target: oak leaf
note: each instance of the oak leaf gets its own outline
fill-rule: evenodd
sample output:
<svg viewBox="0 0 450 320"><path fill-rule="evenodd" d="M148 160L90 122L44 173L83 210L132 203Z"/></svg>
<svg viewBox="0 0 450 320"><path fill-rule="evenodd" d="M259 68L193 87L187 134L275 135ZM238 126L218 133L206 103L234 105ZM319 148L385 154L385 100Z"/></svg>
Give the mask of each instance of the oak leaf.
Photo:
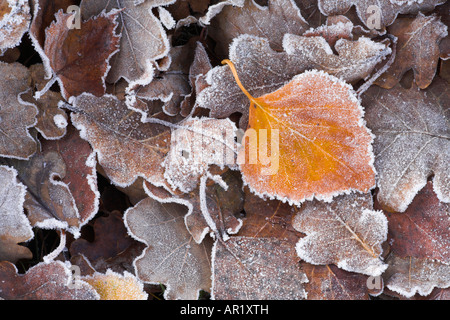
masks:
<svg viewBox="0 0 450 320"><path fill-rule="evenodd" d="M397 256L404 258L409 257L424 259L436 260L446 264L450 264L450 204L446 203L440 202L433 190L433 184L429 181L424 188L418 192L413 201L403 213L388 213L390 246Z"/></svg>
<svg viewBox="0 0 450 320"><path fill-rule="evenodd" d="M159 186L165 184L164 171L161 164L170 147L170 130L167 126L141 122L141 114L129 109L124 101L118 100L116 96L107 94L101 97L97 97L86 93L77 97L73 102L71 118L74 125L80 132L81 137L89 142L97 155L99 163L113 184L124 187L130 185L140 176Z"/></svg>
<svg viewBox="0 0 450 320"><path fill-rule="evenodd" d="M106 89L105 84L105 79L106 75L109 70L109 59L119 50L120 36L115 33L118 26L117 18L119 13L116 9L108 13L102 12L101 14L81 23L80 29L71 29L67 27L69 19L72 19L72 14L65 14L61 11L56 12L56 20L46 30L46 36L44 46L44 51L49 60L49 64L52 70L53 76L57 78L61 88L61 93L66 100L73 96L77 96L85 92L100 96L104 94Z"/></svg>
<svg viewBox="0 0 450 320"><path fill-rule="evenodd" d="M298 261L295 257L295 249L289 241L273 238L257 238L234 236L225 242L216 241L213 250L213 272L212 297L218 300L249 300L276 299L297 300L306 298L306 293L303 286L308 280L305 274L301 271Z"/></svg>
<svg viewBox="0 0 450 320"><path fill-rule="evenodd" d="M122 77L129 83L129 87L133 88L135 84L144 85L150 83L153 79L156 60L163 58L168 54L170 46L166 33L160 21L152 12L152 8L162 5L170 4L174 0L152 1L142 1L138 4L133 0L108 1L110 0L90 1L82 0L80 6L81 12L83 19L88 19L101 13L103 10L110 11L114 9L119 10L118 17L119 24L117 29L122 31L122 36L120 42L120 52L111 59L111 69L106 79L109 83L115 83Z"/></svg>
<svg viewBox="0 0 450 320"><path fill-rule="evenodd" d="M412 257L408 257L402 258L395 255L390 255L386 261L389 265L389 266L384 275L386 287L391 290L397 292L406 297L409 298L413 296L417 293L423 296L427 296L436 288L446 288L450 287L450 265L441 263L437 261L429 259L423 259Z"/></svg>
<svg viewBox="0 0 450 320"><path fill-rule="evenodd" d="M198 299L199 290L209 290L211 286L211 263L210 259L211 243L205 239L201 244L197 244L187 230L184 221L186 207L179 204L162 204L150 198L145 198L134 207L127 210L124 217L126 225L131 235L137 240L145 243L147 247L141 256L136 259L134 263L137 277L145 283L162 283L167 286L163 296L167 299Z"/></svg>
<svg viewBox="0 0 450 320"><path fill-rule="evenodd" d="M418 191L426 185L428 177L434 172L433 185L434 189L440 201L450 202L450 180L448 175L450 162L450 131L448 116L447 117L450 99L447 81L437 78L426 91L420 91L414 86L409 89L404 89L399 85L389 90L373 86L366 91L363 97L363 104L366 109L365 118L368 126L376 136L374 140L375 166L378 174L377 183L379 190L377 198L383 208L389 211L404 212Z"/></svg>
<svg viewBox="0 0 450 320"><path fill-rule="evenodd" d="M300 11L293 0L277 0L268 2L267 6L262 6L258 4L253 0L245 0L242 6L235 6L230 4L223 7L220 13L216 14L211 21L211 14L207 16L210 21L207 21L206 17L199 19L204 24L209 25L210 35L217 43L216 51L222 55L227 55L229 46L233 39L243 34L247 34L265 38L269 40L269 44L273 50L279 51L283 49L282 44L283 35L287 33L300 35L309 28L308 24L302 16Z"/></svg>
<svg viewBox="0 0 450 320"><path fill-rule="evenodd" d="M12 48L20 44L23 35L28 31L31 19L30 9L28 1L24 0L0 0L0 54L3 54L7 49Z"/></svg>
<svg viewBox="0 0 450 320"><path fill-rule="evenodd" d="M226 190L215 182L211 180L206 186L205 190L200 190L200 186L191 192L185 193L174 194L161 187L158 188L145 182L144 188L148 196L162 203L177 203L185 205L188 209L184 218L186 227L196 243L201 243L207 234L213 231L205 219L204 212L205 208L202 205L202 197L201 192L204 192L205 200L208 213L212 220L219 234L226 236L230 234L236 234L240 229L242 225L242 221L237 217L243 209L243 202L242 181L237 177L235 172L229 170L221 175L221 180L228 186Z"/></svg>
<svg viewBox="0 0 450 320"><path fill-rule="evenodd" d="M267 39L248 35L242 35L234 39L230 47L229 59L234 63L243 85L252 95L258 97L272 92L280 88L295 76L309 69L320 69L349 82L365 78L371 73L374 67L388 55L391 51L387 45L362 37L355 41L340 39L334 47L338 54L334 54L332 49L323 37L308 37L286 34L283 39L283 45L284 51L280 52L275 51L271 48ZM236 84L227 66L220 66L213 69L205 76L209 86L200 92L196 99L198 107L210 109L210 117L223 118L237 112L242 114L239 127L243 129L247 128L248 114L248 100Z"/></svg>
<svg viewBox="0 0 450 320"><path fill-rule="evenodd" d="M45 78L45 70L43 64L36 64L31 66L30 67L30 83L32 90L27 91L22 97L23 100L34 105L38 109L37 122L35 126L36 130L46 139L51 140L62 138L66 134L66 130L68 125L68 117L65 111L60 108L60 103L63 99L62 95L58 92L48 90L37 101L34 97L35 92L42 90L45 86L46 81Z"/></svg>
<svg viewBox="0 0 450 320"><path fill-rule="evenodd" d="M98 272L105 273L109 269L122 274L124 271L133 272L134 270L132 263L137 256L141 253L144 248L142 243L136 241L128 235L127 230L123 221L123 215L117 211L113 211L108 216L96 218L93 224L94 240L89 241L81 237L72 242L69 249L72 256L82 256L89 261L89 264Z"/></svg>
<svg viewBox="0 0 450 320"><path fill-rule="evenodd" d="M37 108L33 105L22 100L22 96L28 89L28 84L29 72L27 68L18 63L7 64L0 61L0 72L2 76L0 80L0 155L4 157L20 159L29 159L36 151L37 146L36 142L29 132L28 129L36 124L36 116L38 112Z"/></svg>
<svg viewBox="0 0 450 320"><path fill-rule="evenodd" d="M19 274L17 268L9 262L0 262L0 297L7 300L98 300L100 295L86 282L76 278L72 278L72 271L69 266L59 261L55 261L48 263L42 262L32 267L24 274Z"/></svg>
<svg viewBox="0 0 450 320"><path fill-rule="evenodd" d="M447 28L436 15L426 16L420 13L415 18L399 18L388 28L388 32L398 38L397 43L397 47L395 60L389 68L375 83L385 88L389 89L395 86L401 79L405 72L411 69L414 71L415 83L419 88L424 89L431 83L435 75L440 53L439 42L448 34Z"/></svg>
<svg viewBox="0 0 450 320"><path fill-rule="evenodd" d="M351 87L340 80L323 72L311 71L296 76L287 84L276 91L255 99L242 87L250 101L249 125L243 143L243 148L239 151L238 160L245 184L249 186L250 190L261 196L266 196L296 204L315 198L329 201L336 195L354 190L367 192L375 185L375 173L372 163L374 158L371 150L372 136L362 121L363 111ZM270 144L270 158L267 154L269 150ZM234 67L230 64L235 75Z"/></svg>
<svg viewBox="0 0 450 320"><path fill-rule="evenodd" d="M24 212L23 205L25 198L26 189L24 185L17 181L17 170L6 166L0 166L0 181L2 181L0 188L0 261L10 261L14 263L20 259L32 259L32 252L27 248L18 244L32 239L34 235L30 224Z"/></svg>
<svg viewBox="0 0 450 320"><path fill-rule="evenodd" d="M387 239L388 221L382 212L373 210L371 195L361 195L353 194L340 196L330 203L316 201L304 203L294 219L293 225L295 229L308 235L298 241L296 248L299 257L309 263L321 265L334 264L347 271L360 273L372 276L377 276L384 272L387 266L381 259L382 249L381 244Z"/></svg>
<svg viewBox="0 0 450 320"><path fill-rule="evenodd" d="M396 18L398 14L416 14L420 11L424 12L432 10L437 5L444 3L444 0L371 0L363 1L353 0L318 0L318 6L322 14L329 16L339 14L345 14L354 4L358 16L363 23L368 27L372 28L383 29L387 26L392 24Z"/></svg>

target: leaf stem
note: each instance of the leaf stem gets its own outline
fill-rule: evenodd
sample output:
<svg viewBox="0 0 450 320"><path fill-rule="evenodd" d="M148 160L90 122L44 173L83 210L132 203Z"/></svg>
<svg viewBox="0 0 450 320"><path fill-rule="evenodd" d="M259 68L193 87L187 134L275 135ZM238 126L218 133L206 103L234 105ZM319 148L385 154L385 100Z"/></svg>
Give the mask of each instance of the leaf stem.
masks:
<svg viewBox="0 0 450 320"><path fill-rule="evenodd" d="M242 84L237 73L237 71L233 63L228 59L224 59L221 63L223 64L227 64L230 68L233 75L237 84L244 94L248 97L251 102L257 105L259 105L255 98L248 92Z"/></svg>

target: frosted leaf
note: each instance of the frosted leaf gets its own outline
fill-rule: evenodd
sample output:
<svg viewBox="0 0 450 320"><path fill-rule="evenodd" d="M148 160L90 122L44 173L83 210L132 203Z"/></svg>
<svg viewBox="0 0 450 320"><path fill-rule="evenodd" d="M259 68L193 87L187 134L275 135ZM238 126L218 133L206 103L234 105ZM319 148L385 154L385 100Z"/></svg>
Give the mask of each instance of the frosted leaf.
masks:
<svg viewBox="0 0 450 320"><path fill-rule="evenodd" d="M238 232L242 225L242 220L235 217L242 212L243 206L243 200L242 182L238 176L238 172L229 170L219 176L228 188L225 189L213 181L209 182L204 191L208 214L211 218L215 229L220 235L234 234ZM189 209L184 218L186 226L196 243L201 243L207 234L213 231L205 219L201 201L201 197L200 192L203 192L199 185L193 192L177 194L171 194L161 187L158 188L147 183L145 183L144 189L148 195L159 202L168 203L179 203L184 205Z"/></svg>
<svg viewBox="0 0 450 320"><path fill-rule="evenodd" d="M235 124L228 119L221 120L210 118L192 118L178 124L183 127L172 131L170 151L167 154L162 164L165 167L164 176L173 189L178 189L183 192L189 192L196 188L200 177L206 175L210 165L216 165L222 168L226 166L235 167L236 163L236 159L237 146L235 142L236 130Z"/></svg>
<svg viewBox="0 0 450 320"><path fill-rule="evenodd" d="M298 256L307 262L320 265L335 264L341 269L373 276L379 276L387 267L380 258L382 251L381 245L387 238L387 220L382 212L372 210L372 201L369 195L350 194L337 197L330 203L316 201L304 203L294 219L293 225L296 230L306 234L307 236L299 240L296 247Z"/></svg>
<svg viewBox="0 0 450 320"><path fill-rule="evenodd" d="M368 27L375 27L378 29L383 29L394 22L398 14L416 14L420 11L424 12L432 10L436 5L443 4L446 0L421 0L417 1L413 0L368 0L364 1L356 0L318 0L318 6L322 14L328 16L345 13L355 4L357 14L361 21ZM378 12L379 14L379 26L372 19L378 19Z"/></svg>
<svg viewBox="0 0 450 320"><path fill-rule="evenodd" d="M158 1L147 1L135 6L134 0L127 0L113 1L105 0L89 1L83 0L80 5L82 17L85 20L100 13L104 10L108 12L113 9L120 9L118 30L122 30L122 35L120 45L120 52L111 58L111 69L106 79L108 82L115 83L121 78L127 79L130 88L137 84L145 85L151 82L153 78L154 68L155 61L164 57L168 54L170 46L166 33L159 19L156 18L152 12L152 8L164 4L170 4L174 0Z"/></svg>
<svg viewBox="0 0 450 320"><path fill-rule="evenodd" d="M192 237L187 230L184 221L185 207L178 204L162 204L150 198L145 198L134 207L127 210L124 219L131 236L147 245L142 255L134 261L137 277L143 282L157 284L162 283L167 286L164 295L166 299L198 299L199 290L209 290L211 286L211 263L210 259L211 243L205 239L201 244L196 244Z"/></svg>
<svg viewBox="0 0 450 320"><path fill-rule="evenodd" d="M447 114L450 100L447 82L438 78L426 91L420 91L414 86L410 89L404 89L399 85L389 90L373 86L363 95L363 104L366 109L366 115L367 125L376 136L374 141L375 167L378 173L377 184L379 188L377 198L381 205L391 211L404 212L418 191L424 187L429 176L434 172L434 189L439 199L444 202L450 202L450 181L448 173L450 172L450 131L449 122Z"/></svg>
<svg viewBox="0 0 450 320"><path fill-rule="evenodd" d="M32 253L26 248L17 244L28 241L32 239L34 235L29 221L24 213L23 206L25 198L26 187L21 183L17 181L17 170L6 166L0 166L0 196L0 261L6 260L14 263L20 259L32 259Z"/></svg>
<svg viewBox="0 0 450 320"><path fill-rule="evenodd" d="M216 52L227 55L229 46L233 39L244 34L267 38L271 48L275 50L283 50L282 41L284 34L288 33L301 35L308 28L308 24L301 14L300 11L293 0L279 0L269 1L267 6L260 6L253 0L246 0L242 6L224 6L220 13L211 20L209 28L211 37L217 42Z"/></svg>
<svg viewBox="0 0 450 320"><path fill-rule="evenodd" d="M19 274L17 268L12 264L8 262L0 262L0 296L7 300L98 300L99 296L92 286L78 277L74 272L73 266L69 264L65 264L60 261L56 261L48 263L42 262L32 267L24 274Z"/></svg>
<svg viewBox="0 0 450 320"><path fill-rule="evenodd" d="M0 156L10 158L27 159L36 152L36 142L27 130L36 124L36 116L38 112L37 108L33 105L22 100L22 95L28 88L28 84L29 72L27 68L18 63L7 64L0 61L0 74L2 74L0 82Z"/></svg>
<svg viewBox="0 0 450 320"><path fill-rule="evenodd" d="M56 12L56 19L45 31L44 53L48 58L53 78L43 90L44 93L55 78L60 86L62 96L67 100L71 97L87 92L100 96L104 94L106 89L105 82L105 77L110 68L109 64L111 57L119 51L120 36L115 33L120 31L118 27L120 10L112 10L107 13L103 12L81 23L79 28L70 29L67 26L73 17L71 13L65 14L61 11ZM37 92L35 96L39 97L43 93Z"/></svg>
<svg viewBox="0 0 450 320"><path fill-rule="evenodd" d="M168 56L171 61L168 69L159 73L157 78L147 85L136 89L133 94L139 99L147 103L142 110L135 110L143 113L143 119L147 118L152 109L156 109L156 104L163 103L163 112L171 116L177 115L180 111L180 106L185 97L191 92L191 88L188 77L189 71L189 67L194 58L194 51L195 42L191 41L186 44L187 45L172 47Z"/></svg>
<svg viewBox="0 0 450 320"><path fill-rule="evenodd" d="M28 213L28 217L32 225L38 227L46 229L68 229L76 235L78 235L77 231L80 225L79 213L72 195L67 184L60 181L66 174L66 166L62 158L58 153L50 151L51 152L38 153L32 157L29 161L9 160L5 160L7 164L15 167L18 172L18 178L23 184L27 186L27 191L24 206Z"/></svg>
<svg viewBox="0 0 450 320"><path fill-rule="evenodd" d="M125 271L134 272L134 268L132 264L135 258L140 255L145 247L144 244L135 240L128 235L123 219L123 214L116 209L105 216L97 217L92 223L94 237L94 241L89 241L81 237L70 244L70 251L71 257L83 257L83 259L88 261L89 265L98 272L105 273L109 269L122 274ZM109 202L114 201L108 197Z"/></svg>
<svg viewBox="0 0 450 320"><path fill-rule="evenodd" d="M271 49L267 39L246 35L242 35L235 39L230 48L230 60L234 63L242 83L252 96L257 97L270 93L280 88L289 80L308 69L319 69L341 78L346 81L352 81L367 77L375 66L392 51L387 46L362 37L356 41L350 41L342 39L337 42L335 48L339 55L334 54L332 49L323 37L306 37L286 34L283 39L284 52L277 52ZM207 75L207 81L210 86L204 89L197 97L197 103L199 107L210 109L210 116L216 118L226 117L235 112L243 113L239 127L246 128L248 116L248 99L234 81L232 74L227 66L221 66L213 68Z"/></svg>
<svg viewBox="0 0 450 320"><path fill-rule="evenodd" d="M305 273L308 278L308 283L304 284L308 300L369 300L369 290L367 286L367 276L361 274L345 271L333 265L327 265L323 266L319 265L312 265L301 261L301 270Z"/></svg>
<svg viewBox="0 0 450 320"><path fill-rule="evenodd" d="M400 257L413 257L423 259L431 259L439 261L446 264L450 264L450 204L441 202L433 191L433 184L429 181L426 186L421 190L417 194L413 201L403 213L388 213L387 215L389 222L389 242L392 250Z"/></svg>
<svg viewBox="0 0 450 320"><path fill-rule="evenodd" d="M423 296L426 296L430 294L434 288L446 288L450 287L450 266L439 262L427 259L419 259L412 257L400 258L396 256L390 256L386 262L389 263L389 267L384 275L386 287L391 290L395 291L408 298L412 297L417 293Z"/></svg>
<svg viewBox="0 0 450 320"><path fill-rule="evenodd" d="M308 280L305 274L301 271L294 248L290 242L275 238L254 238L234 236L225 242L217 241L213 248L213 276L212 297L217 300L268 300L272 299L293 300L305 299L307 294L303 286Z"/></svg>
<svg viewBox="0 0 450 320"><path fill-rule="evenodd" d="M161 21L165 28L170 29L168 30L172 29L176 26L176 22L169 11L166 9L162 7L158 7L158 11L159 17Z"/></svg>
<svg viewBox="0 0 450 320"><path fill-rule="evenodd" d="M21 96L23 100L34 105L38 109L37 122L35 127L44 138L52 140L61 138L66 134L67 120L67 115L65 111L60 108L60 103L63 99L62 95L58 92L49 90L37 100L34 97L34 93L44 88L45 84L48 80L45 80L45 72L43 64L35 64L30 67L30 79L32 90L30 90Z"/></svg>
<svg viewBox="0 0 450 320"><path fill-rule="evenodd" d="M427 16L420 13L414 18L398 18L388 29L389 33L398 38L397 43L397 50L395 59L393 63L389 68L375 83L385 88L389 89L393 87L400 81L402 77L408 70L412 69L414 73L415 82L419 88L424 89L430 85L436 73L436 68L438 64L440 53L439 43L444 37L448 35L447 26L441 22L439 17L435 15Z"/></svg>
<svg viewBox="0 0 450 320"><path fill-rule="evenodd" d="M89 94L82 94L74 100L73 108L75 112L70 115L74 125L80 132L81 137L89 142L97 154L99 163L113 183L123 187L131 185L139 176L159 185L165 184L161 163L169 150L170 142L170 131L167 127L151 123L141 123L141 113L130 111L124 102L118 100L114 95L105 95L99 98Z"/></svg>
<svg viewBox="0 0 450 320"><path fill-rule="evenodd" d="M18 45L21 41L22 37L28 30L31 19L30 8L27 0L0 0L0 54L3 54L6 49L12 48Z"/></svg>
<svg viewBox="0 0 450 320"><path fill-rule="evenodd" d="M82 280L88 283L96 290L100 297L100 300L147 300L148 295L144 290L143 285L133 274L126 272L122 275L109 269L103 274L97 272L90 276L82 277Z"/></svg>
<svg viewBox="0 0 450 320"><path fill-rule="evenodd" d="M205 16L201 17L199 21L203 24L207 25L211 23L211 19L213 18L222 11L224 7L232 5L232 6L236 6L240 7L244 6L245 0L223 0L225 1L220 1L219 3L212 5L209 6L208 10L205 15Z"/></svg>

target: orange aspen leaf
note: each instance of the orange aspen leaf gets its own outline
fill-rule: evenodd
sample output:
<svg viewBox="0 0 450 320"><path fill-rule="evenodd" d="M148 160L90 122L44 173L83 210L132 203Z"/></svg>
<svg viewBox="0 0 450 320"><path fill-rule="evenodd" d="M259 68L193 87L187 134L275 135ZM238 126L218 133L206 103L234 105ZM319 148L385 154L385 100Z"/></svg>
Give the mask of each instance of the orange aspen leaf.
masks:
<svg viewBox="0 0 450 320"><path fill-rule="evenodd" d="M238 159L244 182L258 195L288 201L291 205L315 198L330 201L334 196L354 190L366 193L375 185L375 175L371 145L373 139L363 120L363 110L351 87L341 80L322 71L308 71L296 76L288 83L274 92L255 98L244 88L231 61L223 60L229 65L238 85L250 101L249 120L247 130L244 136Z"/></svg>

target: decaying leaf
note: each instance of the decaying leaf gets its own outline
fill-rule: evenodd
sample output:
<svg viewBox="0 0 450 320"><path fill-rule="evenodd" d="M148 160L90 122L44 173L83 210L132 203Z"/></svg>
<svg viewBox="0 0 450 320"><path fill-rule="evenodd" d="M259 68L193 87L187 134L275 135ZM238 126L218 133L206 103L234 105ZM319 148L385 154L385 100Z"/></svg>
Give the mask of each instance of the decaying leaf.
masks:
<svg viewBox="0 0 450 320"><path fill-rule="evenodd" d="M21 96L23 100L36 106L39 111L35 127L39 132L46 139L52 140L62 138L66 133L66 129L68 125L68 118L66 112L60 108L60 103L63 99L62 95L58 92L49 90L37 100L33 97L35 92L43 89L47 80L45 80L45 72L43 64L37 64L30 66L30 79L32 91L31 89Z"/></svg>
<svg viewBox="0 0 450 320"><path fill-rule="evenodd" d="M157 6L171 4L174 0L148 1L141 1L137 6L134 0L126 0L112 1L106 0L90 1L82 0L80 6L82 17L86 20L101 13L105 9L107 13L113 9L120 10L118 18L119 23L118 30L122 30L122 35L120 43L120 52L111 59L111 69L106 80L112 83L116 82L121 78L125 78L130 84L130 88L137 84L145 85L151 82L153 78L155 66L155 61L164 57L168 54L170 46L166 33L159 19L154 16L152 9Z"/></svg>
<svg viewBox="0 0 450 320"><path fill-rule="evenodd" d="M34 235L29 221L24 213L23 206L25 199L26 188L23 184L17 181L17 172L12 168L5 166L0 166L0 196L0 261L10 261L14 263L20 259L32 259L32 252L27 248L17 244L19 243L26 242L32 239Z"/></svg>
<svg viewBox="0 0 450 320"><path fill-rule="evenodd" d="M28 84L29 72L27 68L18 63L7 64L0 61L0 73L2 76L0 82L0 155L4 157L23 159L29 159L36 151L36 142L27 130L36 124L36 116L38 112L37 108L33 105L24 102L21 97L24 92L28 89Z"/></svg>
<svg viewBox="0 0 450 320"><path fill-rule="evenodd" d="M72 276L72 271L69 266L59 261L55 261L50 263L40 263L29 269L26 274L19 274L16 267L9 262L0 262L0 297L7 300L98 300L99 296L92 286L85 282Z"/></svg>
<svg viewBox="0 0 450 320"><path fill-rule="evenodd" d="M98 272L105 273L108 269L122 274L124 271L133 272L132 262L141 253L144 248L143 244L134 240L128 235L127 230L124 224L122 214L117 211L113 211L106 217L100 217L96 219L93 226L94 236L94 240L90 242L82 238L76 239L70 246L70 252L72 256L76 256L80 255L86 258L92 267Z"/></svg>
<svg viewBox="0 0 450 320"><path fill-rule="evenodd" d="M124 101L119 101L114 95L106 95L99 97L84 93L75 99L73 106L75 112L70 116L74 125L79 130L81 137L89 142L97 154L99 163L113 183L122 187L130 185L140 176L159 186L165 184L161 163L169 150L170 142L170 131L168 127L151 123L141 123L141 114L128 109Z"/></svg>
<svg viewBox="0 0 450 320"><path fill-rule="evenodd" d="M95 273L90 276L83 277L82 280L88 283L96 290L100 297L100 300L147 300L148 294L143 289L143 284L133 275L127 272L122 275L108 269L105 274L99 273Z"/></svg>
<svg viewBox="0 0 450 320"><path fill-rule="evenodd" d="M185 205L188 209L184 219L186 226L196 243L201 243L207 234L214 231L205 219L201 192L204 192L205 200L208 213L212 220L219 234L223 235L236 234L242 226L242 221L237 217L241 212L243 208L243 202L242 181L237 177L235 172L229 170L221 175L222 181L226 184L227 188L225 189L212 180L207 184L204 191L200 191L200 186L188 193L173 194L161 187L157 188L145 182L144 189L150 197L164 203L177 203Z"/></svg>
<svg viewBox="0 0 450 320"><path fill-rule="evenodd" d="M384 44L375 42L363 36L356 41L341 39L336 42L335 49L338 54L334 54L332 49L323 37L308 37L286 34L283 39L283 53L272 50L267 39L248 35L242 35L234 39L230 47L229 59L233 62L241 79L243 86L255 97L270 93L282 87L296 75L310 69L317 69L325 71L348 82L366 78L377 64L385 58L392 51ZM210 117L221 118L227 117L236 112L242 113L239 128L246 129L248 119L248 100L236 84L228 67L223 66L213 68L207 75L206 80L210 86L201 91L196 99L199 107L210 109Z"/></svg>
<svg viewBox="0 0 450 320"><path fill-rule="evenodd" d="M301 264L302 270L306 275L308 279L308 282L304 284L308 300L369 300L369 291L367 287L367 276L360 274L345 271L333 265L327 265L323 266L319 265L314 265L302 262Z"/></svg>
<svg viewBox="0 0 450 320"><path fill-rule="evenodd" d="M287 84L276 91L257 98L253 97L242 87L250 100L249 124L243 144L238 156L238 160L245 184L256 194L285 201L297 205L307 199L331 200L334 196L354 190L367 192L375 185L375 172L372 165L373 157L371 149L372 137L362 119L363 111L350 86L336 78L323 72L311 71L296 76Z"/></svg>
<svg viewBox="0 0 450 320"><path fill-rule="evenodd" d="M424 12L432 10L437 5L444 3L446 0L368 0L364 1L354 0L318 0L318 6L321 12L326 16L346 13L353 5L355 5L358 16L363 23L368 27L372 28L381 29L393 23L398 14L415 14L420 11Z"/></svg>
<svg viewBox="0 0 450 320"><path fill-rule="evenodd" d="M413 257L423 259L437 260L446 264L450 264L450 204L440 202L433 190L433 184L429 181L426 186L418 192L413 201L404 213L388 213L390 246L397 256L404 258L407 257Z"/></svg>
<svg viewBox="0 0 450 320"><path fill-rule="evenodd" d="M211 23L211 36L217 43L216 51L223 55L228 53L228 48L233 39L243 34L247 34L265 38L269 40L271 48L278 51L283 49L282 44L283 36L287 33L300 35L309 28L308 24L302 16L300 11L293 0L276 0L268 2L267 6L261 6L253 0L245 0L242 6L234 6L230 4L223 7L221 11L210 21L206 21L206 17L211 18L211 14L199 20L203 23L207 24Z"/></svg>
<svg viewBox="0 0 450 320"><path fill-rule="evenodd" d="M162 101L163 105L162 109L167 115L174 116L180 112L180 105L186 95L190 94L191 90L188 78L189 68L190 63L186 61L193 61L193 44L188 44L186 45L172 48L169 54L171 61L170 67L159 75L149 84L136 90L135 96L149 103ZM145 119L149 115L147 110L142 110ZM148 109L148 106L144 106Z"/></svg>
<svg viewBox="0 0 450 320"><path fill-rule="evenodd" d="M85 92L100 96L105 93L105 79L106 75L109 70L109 59L119 50L120 36L115 33L118 26L118 17L119 11L113 10L107 13L103 12L101 14L81 23L81 27L72 29L67 27L69 19L73 18L72 14L66 14L59 10L56 16L56 21L51 24L46 30L46 36L44 46L45 55L48 57L53 76L57 78L61 88L62 95L67 99L73 96L77 96Z"/></svg>
<svg viewBox="0 0 450 320"><path fill-rule="evenodd" d="M25 0L0 0L0 54L2 54L8 49L17 46L21 41L22 37L28 30L31 19L29 3Z"/></svg>
<svg viewBox="0 0 450 320"><path fill-rule="evenodd" d="M180 128L173 130L171 136L171 143L170 150L167 154L162 164L165 169L164 174L165 178L173 189L178 189L184 193L192 191L197 187L200 177L206 175L210 165L215 165L223 168L226 166L235 167L237 147L235 143L236 133L237 127L228 119L216 119L204 117L205 118L190 118L179 123Z"/></svg>
<svg viewBox="0 0 450 320"><path fill-rule="evenodd" d="M450 97L447 82L438 78L426 91L420 91L414 86L409 89L404 89L399 85L389 90L373 86L364 94L363 103L366 109L365 117L368 126L376 136L374 141L375 167L378 173L377 182L379 189L377 198L383 208L389 211L404 212L418 191L424 187L429 176L434 172L433 185L434 189L440 201L450 202L450 180L449 176L450 168L450 131L448 113Z"/></svg>
<svg viewBox="0 0 450 320"><path fill-rule="evenodd" d="M330 203L316 201L304 203L299 210L293 222L294 229L308 235L298 241L296 249L299 257L307 262L320 265L333 264L345 270L373 276L378 276L384 272L387 266L381 259L382 249L381 244L387 239L388 225L387 219L381 211L374 211L370 195L349 194L340 196Z"/></svg>
<svg viewBox="0 0 450 320"><path fill-rule="evenodd" d="M67 169L66 165L60 155L56 152L37 153L29 161L9 160L5 160L7 164L14 167L18 172L18 179L27 187L27 191L24 206L28 213L28 217L32 225L40 228L49 229L66 229L78 236L80 224L79 213L72 195L67 184L60 181L65 177Z"/></svg>
<svg viewBox="0 0 450 320"><path fill-rule="evenodd" d="M424 89L431 83L435 75L440 54L439 43L448 33L447 28L436 15L426 16L420 13L415 18L399 18L388 28L388 32L398 38L397 45L396 57L394 62L387 71L381 77L377 79L376 83L384 88L392 88L398 83L406 71L413 69L416 84L419 88Z"/></svg>
<svg viewBox="0 0 450 320"><path fill-rule="evenodd" d="M446 288L450 287L450 265L444 264L437 261L426 259L420 259L413 257L402 258L392 255L385 261L390 265L383 277L386 278L385 283L387 288L399 293L408 298L413 296L417 293L423 296L426 296L430 294L434 288Z"/></svg>
<svg viewBox="0 0 450 320"><path fill-rule="evenodd" d="M200 244L196 244L191 235L187 230L184 221L184 216L187 211L185 207L179 204L162 204L150 198L146 198L133 207L126 211L124 219L131 236L148 245L142 255L136 259L134 263L137 277L146 283L165 284L167 288L164 293L166 299L198 299L199 291L204 290L210 291L211 286L211 263L210 259L211 249L211 242L206 239Z"/></svg>
<svg viewBox="0 0 450 320"><path fill-rule="evenodd" d="M306 298L306 293L303 286L308 280L305 274L301 271L298 261L295 257L295 249L289 241L273 238L255 238L234 236L225 242L216 241L213 250L213 275L212 298L219 300L253 300L270 299L297 300Z"/></svg>

